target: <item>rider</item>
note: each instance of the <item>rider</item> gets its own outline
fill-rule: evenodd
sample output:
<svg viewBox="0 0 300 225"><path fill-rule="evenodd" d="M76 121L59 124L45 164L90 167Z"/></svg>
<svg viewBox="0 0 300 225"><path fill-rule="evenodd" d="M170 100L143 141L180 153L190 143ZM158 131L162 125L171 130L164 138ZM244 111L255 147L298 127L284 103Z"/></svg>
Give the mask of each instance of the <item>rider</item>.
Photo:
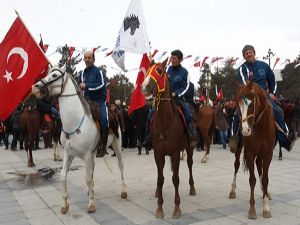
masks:
<svg viewBox="0 0 300 225"><path fill-rule="evenodd" d="M106 90L105 71L101 70L94 65L95 59L94 52L90 51L86 51L84 54L84 61L87 67L83 71L80 78L80 83L79 85L82 90L84 90L84 95L90 99L98 104L100 113L100 118L101 136L102 144L100 148L98 148L96 157L101 157L108 152L106 152L106 147L108 135L108 113L106 104Z"/></svg>
<svg viewBox="0 0 300 225"><path fill-rule="evenodd" d="M181 64L183 57L183 53L178 49L171 52L170 63L171 61L171 66L168 67L167 74L169 75L169 79L171 92L173 98L177 98L178 102L181 104L188 128L188 135L190 139L196 139L196 131L191 112L184 96L189 88L190 87L190 83L189 79L188 72ZM154 111L152 108L149 112L146 129L146 136L144 144L145 148L149 146L150 138L150 127L149 123Z"/></svg>
<svg viewBox="0 0 300 225"><path fill-rule="evenodd" d="M275 119L281 129L276 129L277 138L281 146L290 151L294 145L295 139L294 134L288 130L288 128L284 121L283 117L278 107L274 102L277 85L275 80L275 76L269 65L264 62L255 59L255 48L251 45L245 45L242 51L243 56L246 62L240 66L237 70L237 80L241 83L245 83L245 81L249 79L253 79L255 83L256 83L263 89L269 93L269 98L271 103L272 103ZM239 120L236 112L233 121L233 133L236 134L238 127Z"/></svg>

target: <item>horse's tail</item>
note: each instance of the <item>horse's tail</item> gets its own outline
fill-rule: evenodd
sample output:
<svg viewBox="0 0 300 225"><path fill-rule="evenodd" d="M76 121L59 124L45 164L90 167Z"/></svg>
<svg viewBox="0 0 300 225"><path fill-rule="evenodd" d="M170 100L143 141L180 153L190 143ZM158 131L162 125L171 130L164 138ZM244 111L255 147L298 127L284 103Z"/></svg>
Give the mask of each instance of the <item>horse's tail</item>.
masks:
<svg viewBox="0 0 300 225"><path fill-rule="evenodd" d="M106 153L103 157L103 161L104 161L106 167L111 174L114 173L112 171L112 167L109 160L108 161L108 157Z"/></svg>

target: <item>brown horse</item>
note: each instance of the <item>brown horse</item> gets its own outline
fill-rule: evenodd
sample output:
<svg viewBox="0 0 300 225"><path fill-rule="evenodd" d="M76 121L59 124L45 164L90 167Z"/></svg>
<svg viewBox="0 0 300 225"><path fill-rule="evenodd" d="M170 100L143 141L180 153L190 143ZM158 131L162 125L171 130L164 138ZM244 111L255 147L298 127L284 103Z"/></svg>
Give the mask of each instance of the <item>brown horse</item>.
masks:
<svg viewBox="0 0 300 225"><path fill-rule="evenodd" d="M215 115L213 110L209 105L205 104L199 106L199 111L197 114L197 124L200 131L202 135L204 143L205 151L206 151L201 161L202 163L206 163L209 157L210 149L212 138L213 133L215 129Z"/></svg>
<svg viewBox="0 0 300 225"><path fill-rule="evenodd" d="M36 139L38 136L40 124L40 114L38 110L36 108L36 104L37 98L36 100L35 96L31 95L27 100L25 103L25 110L21 115L20 121L21 127L21 139L23 140L27 154L28 162L28 167L34 167L35 165L33 161L32 152L32 151L34 147L34 143Z"/></svg>
<svg viewBox="0 0 300 225"><path fill-rule="evenodd" d="M241 130L243 137L245 168L249 170L249 180L251 193L250 198L250 208L248 214L248 218L252 219L256 218L254 191L256 180L254 172L254 161L256 160L257 169L260 177L263 194L263 217L267 218L271 217L270 207L269 209L268 184L269 181L268 174L269 167L272 159L273 151L276 141L275 125L273 111L271 104L265 91L252 81L247 81L245 85L239 85L237 92L237 101L241 114ZM236 153L235 171L230 198L235 198L236 178L237 172L239 165L239 158L242 146L241 144Z"/></svg>
<svg viewBox="0 0 300 225"><path fill-rule="evenodd" d="M196 194L192 172L193 156L193 148L196 146L191 146L189 141L183 121L174 100L171 95L168 77L165 70L166 60L162 63L157 63L151 66L147 73L147 76L142 85L143 92L147 94L152 93L155 97L155 111L152 126L150 131L154 152L154 156L157 168L158 175L157 180L157 186L155 194L158 198L157 202L158 206L156 212L156 218L164 218L163 207L162 209L163 202L162 189L164 181L163 170L165 163L165 156L170 156L172 170L173 172L172 180L175 188L175 199L174 197L175 207L173 213L173 218L177 218L181 216L180 202L180 198L178 190L179 180L180 152L186 149L187 155L187 162L189 169L189 173L190 195L194 195Z"/></svg>

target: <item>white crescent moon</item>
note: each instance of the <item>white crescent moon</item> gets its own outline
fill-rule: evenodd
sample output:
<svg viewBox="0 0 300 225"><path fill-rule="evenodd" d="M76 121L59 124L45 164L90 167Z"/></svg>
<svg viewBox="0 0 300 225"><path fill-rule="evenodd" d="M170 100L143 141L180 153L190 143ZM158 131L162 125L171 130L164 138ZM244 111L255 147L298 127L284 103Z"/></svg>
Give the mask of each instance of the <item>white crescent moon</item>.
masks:
<svg viewBox="0 0 300 225"><path fill-rule="evenodd" d="M25 74L27 72L28 66L28 54L23 48L17 47L15 47L11 49L7 57L7 64L11 55L16 54L20 55L24 61L23 68L21 73L17 78L17 79L21 79Z"/></svg>

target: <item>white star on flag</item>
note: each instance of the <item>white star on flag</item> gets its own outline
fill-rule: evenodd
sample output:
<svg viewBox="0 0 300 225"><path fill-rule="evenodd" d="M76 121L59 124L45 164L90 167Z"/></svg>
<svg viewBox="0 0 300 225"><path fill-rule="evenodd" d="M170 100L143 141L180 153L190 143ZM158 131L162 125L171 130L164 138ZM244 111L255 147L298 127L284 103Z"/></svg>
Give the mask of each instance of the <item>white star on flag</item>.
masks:
<svg viewBox="0 0 300 225"><path fill-rule="evenodd" d="M6 69L6 73L3 77L7 79L7 82L8 84L10 80L13 81L12 76L12 72L8 72Z"/></svg>

